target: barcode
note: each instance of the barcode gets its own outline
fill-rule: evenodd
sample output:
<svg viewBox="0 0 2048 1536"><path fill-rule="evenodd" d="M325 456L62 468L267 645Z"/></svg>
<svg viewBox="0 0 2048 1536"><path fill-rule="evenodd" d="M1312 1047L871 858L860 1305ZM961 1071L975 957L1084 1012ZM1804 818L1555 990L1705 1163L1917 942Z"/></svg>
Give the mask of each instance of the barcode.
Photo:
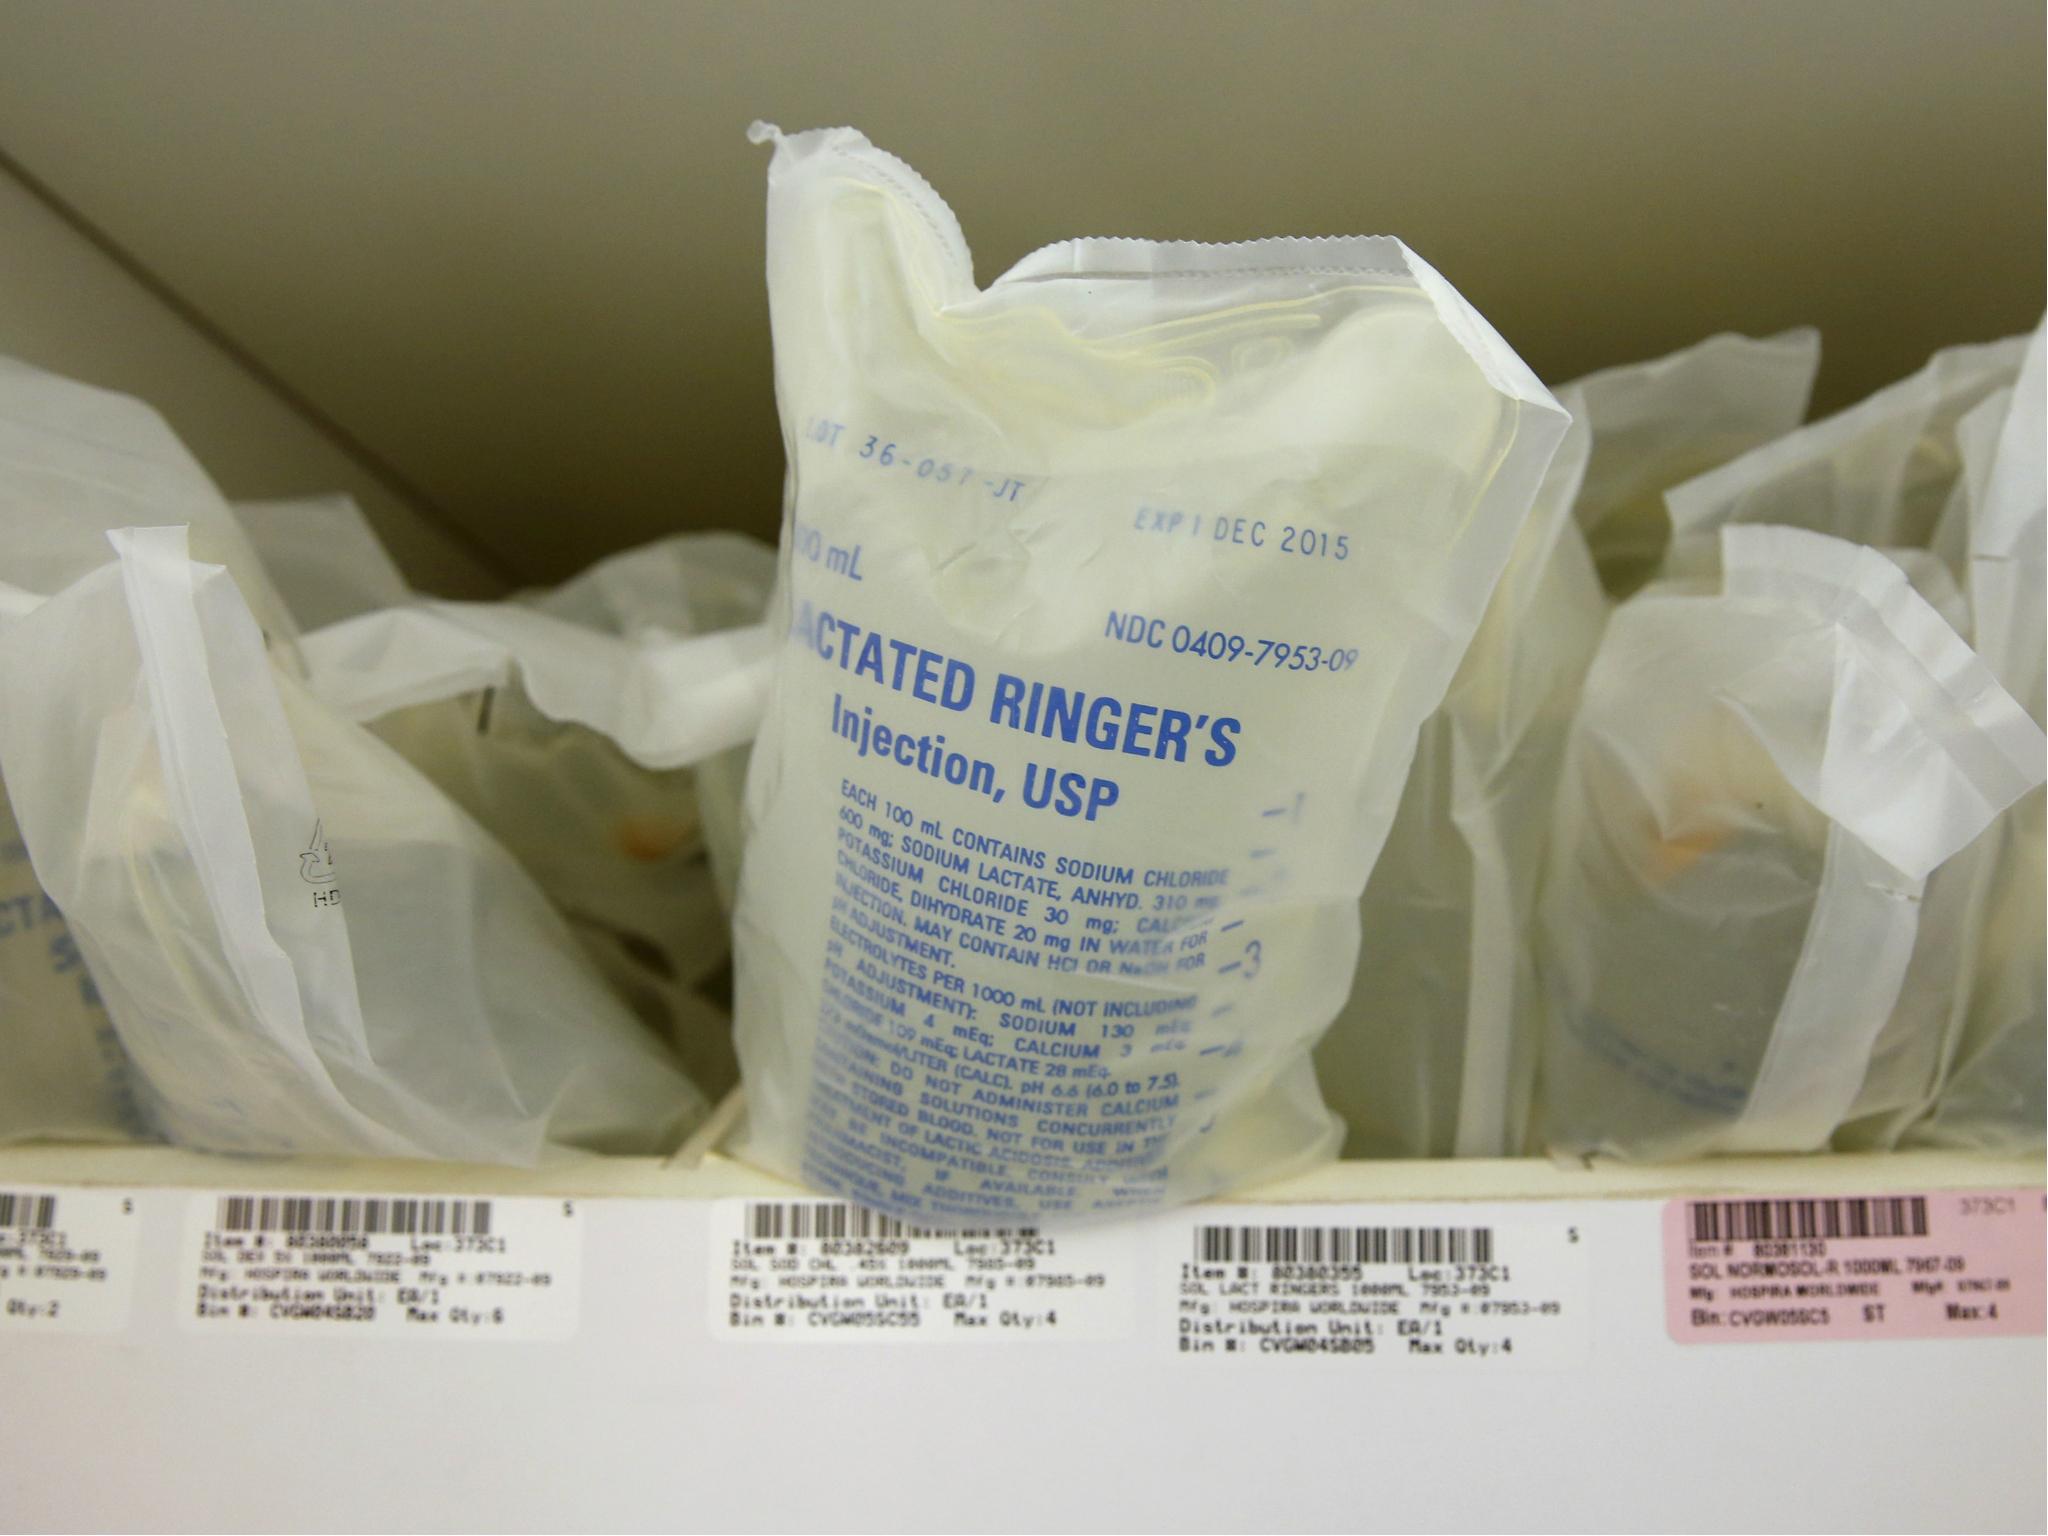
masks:
<svg viewBox="0 0 2048 1536"><path fill-rule="evenodd" d="M0 1192L0 1228L15 1227L25 1230L43 1231L53 1229L56 1223L56 1197L48 1194L12 1193Z"/></svg>
<svg viewBox="0 0 2048 1536"><path fill-rule="evenodd" d="M1915 1237L1928 1235L1928 1214L1925 1196L1840 1199L1788 1199L1696 1202L1692 1204L1692 1241L1718 1242Z"/></svg>
<svg viewBox="0 0 2048 1536"><path fill-rule="evenodd" d="M216 1228L228 1232L280 1232L288 1234L434 1235L489 1236L492 1224L492 1204L489 1200L229 1196L219 1199Z"/></svg>
<svg viewBox="0 0 2048 1536"><path fill-rule="evenodd" d="M1202 1226L1194 1232L1196 1260L1209 1263L1274 1263L1405 1264L1487 1263L1493 1260L1494 1232L1489 1228L1453 1228Z"/></svg>
<svg viewBox="0 0 2048 1536"><path fill-rule="evenodd" d="M748 1202L745 1222L750 1236L756 1240L878 1238L1012 1238L1035 1235L1031 1228L938 1229L914 1226L895 1218L858 1206L837 1202L789 1202Z"/></svg>

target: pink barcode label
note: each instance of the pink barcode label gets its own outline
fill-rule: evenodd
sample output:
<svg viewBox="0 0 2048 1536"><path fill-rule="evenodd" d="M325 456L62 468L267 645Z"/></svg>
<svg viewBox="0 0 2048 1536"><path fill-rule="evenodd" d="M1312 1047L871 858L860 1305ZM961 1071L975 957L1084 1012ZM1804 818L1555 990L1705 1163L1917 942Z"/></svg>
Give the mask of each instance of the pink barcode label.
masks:
<svg viewBox="0 0 2048 1536"><path fill-rule="evenodd" d="M1667 1327L1673 1339L1684 1344L2041 1335L2048 1326L2048 1283L2044 1283L2044 1239L2048 1239L2048 1199L2037 1189L1870 1196L1688 1199L1669 1202L1664 1214Z"/></svg>

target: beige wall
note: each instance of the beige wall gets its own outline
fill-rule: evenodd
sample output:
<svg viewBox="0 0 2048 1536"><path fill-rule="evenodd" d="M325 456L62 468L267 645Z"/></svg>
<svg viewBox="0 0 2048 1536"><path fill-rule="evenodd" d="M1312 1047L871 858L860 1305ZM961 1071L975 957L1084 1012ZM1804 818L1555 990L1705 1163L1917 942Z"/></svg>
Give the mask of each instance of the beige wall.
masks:
<svg viewBox="0 0 2048 1536"><path fill-rule="evenodd" d="M1121 233L1227 239L1274 232L1401 234L1466 292L1548 379L1656 352L1724 327L1763 331L1810 320L1826 333L1821 403L1836 405L1914 366L1934 346L2027 328L2043 307L2044 10L2032 3L1162 4L708 4L0 3L0 149L414 486L430 511L490 542L526 577L560 576L605 550L688 525L773 529L780 477L759 262L764 155L741 137L756 114L793 127L850 121L921 168L958 209L986 280L1033 246L1070 235Z"/></svg>
<svg viewBox="0 0 2048 1536"><path fill-rule="evenodd" d="M0 352L95 385L148 399L231 497L254 499L320 488L351 494L408 578L428 590L464 597L496 596L506 585L494 559L420 514L410 497L245 363L55 213L18 180L0 171Z"/></svg>

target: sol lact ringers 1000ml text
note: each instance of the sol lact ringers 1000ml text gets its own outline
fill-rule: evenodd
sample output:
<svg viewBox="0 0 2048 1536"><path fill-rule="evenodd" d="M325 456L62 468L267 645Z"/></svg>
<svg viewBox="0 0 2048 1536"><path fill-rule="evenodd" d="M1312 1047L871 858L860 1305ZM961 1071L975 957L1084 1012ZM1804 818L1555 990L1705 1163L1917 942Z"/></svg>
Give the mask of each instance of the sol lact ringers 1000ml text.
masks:
<svg viewBox="0 0 2048 1536"><path fill-rule="evenodd" d="M736 920L738 1033L750 1109L741 1150L754 1161L886 1211L939 1223L1069 1218L1193 1199L1330 1155L1339 1132L1316 1092L1307 1050L1346 997L1358 944L1358 897L1395 810L1420 723L1441 700L1567 420L1533 375L1442 278L1394 239L1272 240L1228 247L1091 239L1046 247L982 290L954 216L915 172L847 129L788 136L772 137L768 244L777 387L791 467L774 622L785 638L747 789L748 848Z"/></svg>

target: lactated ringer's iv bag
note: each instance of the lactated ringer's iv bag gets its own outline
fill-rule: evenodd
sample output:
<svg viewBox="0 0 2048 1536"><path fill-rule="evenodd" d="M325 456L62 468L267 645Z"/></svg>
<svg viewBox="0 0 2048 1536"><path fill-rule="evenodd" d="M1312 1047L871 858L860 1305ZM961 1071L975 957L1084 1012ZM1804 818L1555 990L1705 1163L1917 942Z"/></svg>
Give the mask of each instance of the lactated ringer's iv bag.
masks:
<svg viewBox="0 0 2048 1536"><path fill-rule="evenodd" d="M736 1018L750 1114L740 1150L754 1161L889 1211L939 1222L1070 1217L1191 1199L1327 1157L1338 1134L1316 1091L1306 1052L1347 993L1358 943L1358 895L1389 828L1421 722L1441 701L1567 420L1533 375L1439 275L1395 239L1273 240L1230 246L1087 239L1043 248L982 289L954 216L918 175L849 129L784 136L770 137L769 276L778 393L791 469L774 624L783 640L746 790L748 842L736 917Z"/></svg>

